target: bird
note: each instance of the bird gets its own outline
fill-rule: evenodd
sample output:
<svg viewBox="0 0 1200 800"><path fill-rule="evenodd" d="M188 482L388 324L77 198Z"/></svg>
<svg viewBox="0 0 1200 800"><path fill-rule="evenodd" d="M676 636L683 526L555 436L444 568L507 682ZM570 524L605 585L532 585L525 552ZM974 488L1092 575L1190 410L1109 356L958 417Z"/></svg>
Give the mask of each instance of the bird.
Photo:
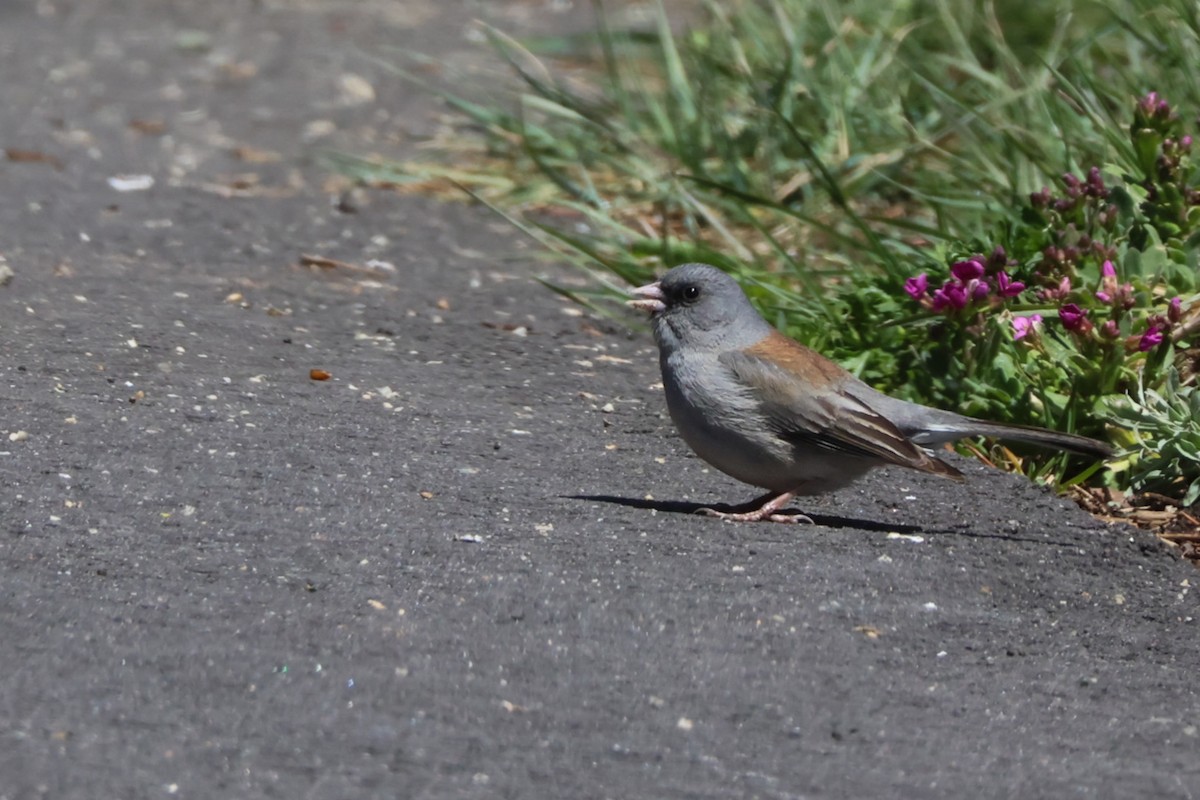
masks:
<svg viewBox="0 0 1200 800"><path fill-rule="evenodd" d="M983 436L1019 441L1100 459L1113 455L1110 445L1091 438L1036 427L996 423L895 398L878 391L836 363L776 330L757 312L738 283L726 273L708 264L691 263L673 267L656 281L632 290L628 306L649 313L658 351L668 413L683 440L702 460L737 480L767 490L766 494L738 510L727 512L704 507L701 513L733 521L813 522L806 515L783 513L792 498L829 492L848 485L873 468L891 464L962 481L962 472L935 455L929 447L967 437Z"/></svg>

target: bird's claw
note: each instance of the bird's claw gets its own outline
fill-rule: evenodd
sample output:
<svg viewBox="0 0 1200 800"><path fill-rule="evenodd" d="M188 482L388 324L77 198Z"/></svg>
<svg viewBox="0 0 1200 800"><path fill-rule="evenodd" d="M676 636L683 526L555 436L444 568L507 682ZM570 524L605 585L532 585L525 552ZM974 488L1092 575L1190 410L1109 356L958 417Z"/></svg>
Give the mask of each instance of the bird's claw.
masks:
<svg viewBox="0 0 1200 800"><path fill-rule="evenodd" d="M747 512L724 512L705 507L698 509L696 513L733 522L742 522L765 521L792 524L815 524L811 518L803 514L790 514L778 513L773 509L765 507Z"/></svg>

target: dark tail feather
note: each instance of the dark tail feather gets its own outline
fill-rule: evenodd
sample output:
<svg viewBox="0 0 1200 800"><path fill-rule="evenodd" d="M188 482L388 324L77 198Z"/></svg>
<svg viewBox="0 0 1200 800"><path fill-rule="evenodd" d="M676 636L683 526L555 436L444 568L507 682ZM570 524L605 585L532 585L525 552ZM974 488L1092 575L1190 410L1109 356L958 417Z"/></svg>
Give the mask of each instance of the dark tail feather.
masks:
<svg viewBox="0 0 1200 800"><path fill-rule="evenodd" d="M1031 426L995 423L961 416L953 425L931 425L913 437L914 441L936 443L971 436L985 436L1005 440L1025 442L1050 449L1060 449L1103 460L1112 457L1114 451L1111 445L1092 438Z"/></svg>

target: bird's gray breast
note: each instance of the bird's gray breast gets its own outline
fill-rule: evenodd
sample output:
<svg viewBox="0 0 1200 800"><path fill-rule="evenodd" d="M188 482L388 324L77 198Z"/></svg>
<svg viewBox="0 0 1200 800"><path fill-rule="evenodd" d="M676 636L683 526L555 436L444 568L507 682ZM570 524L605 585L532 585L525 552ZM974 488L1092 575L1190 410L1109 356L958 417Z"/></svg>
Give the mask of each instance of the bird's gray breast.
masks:
<svg viewBox="0 0 1200 800"><path fill-rule="evenodd" d="M662 371L668 410L682 438L702 459L723 472L741 481L770 489L786 490L791 480L788 475L791 447L777 436L761 413L759 401L715 355L688 353L677 350L662 355Z"/></svg>

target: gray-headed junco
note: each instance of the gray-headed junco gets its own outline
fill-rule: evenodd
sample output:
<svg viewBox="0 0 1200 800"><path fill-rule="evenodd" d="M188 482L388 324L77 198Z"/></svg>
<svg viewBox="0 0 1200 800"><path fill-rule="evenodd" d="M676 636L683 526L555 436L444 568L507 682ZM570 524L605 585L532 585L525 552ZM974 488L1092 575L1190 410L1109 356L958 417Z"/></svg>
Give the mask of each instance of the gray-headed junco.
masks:
<svg viewBox="0 0 1200 800"><path fill-rule="evenodd" d="M770 490L740 514L703 510L710 515L735 520L807 521L807 517L779 513L793 496L816 494L844 487L873 467L894 464L961 480L962 474L924 448L964 437L987 436L1022 441L1099 458L1111 456L1112 448L1100 441L1045 429L993 423L893 398L875 390L838 365L776 331L755 311L736 281L716 268L705 264L687 264L670 269L658 282L635 289L629 305L651 313L669 413L684 440L702 459L735 479Z"/></svg>

